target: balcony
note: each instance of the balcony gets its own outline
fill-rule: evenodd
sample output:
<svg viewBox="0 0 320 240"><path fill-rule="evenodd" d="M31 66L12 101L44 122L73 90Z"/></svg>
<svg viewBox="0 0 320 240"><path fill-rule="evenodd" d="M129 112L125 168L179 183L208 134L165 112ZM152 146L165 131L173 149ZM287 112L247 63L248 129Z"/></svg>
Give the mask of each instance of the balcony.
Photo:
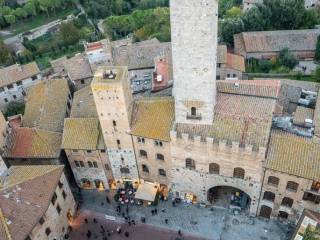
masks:
<svg viewBox="0 0 320 240"><path fill-rule="evenodd" d="M192 120L201 120L202 118L201 114L197 114L195 115L188 113L187 115L187 119Z"/></svg>

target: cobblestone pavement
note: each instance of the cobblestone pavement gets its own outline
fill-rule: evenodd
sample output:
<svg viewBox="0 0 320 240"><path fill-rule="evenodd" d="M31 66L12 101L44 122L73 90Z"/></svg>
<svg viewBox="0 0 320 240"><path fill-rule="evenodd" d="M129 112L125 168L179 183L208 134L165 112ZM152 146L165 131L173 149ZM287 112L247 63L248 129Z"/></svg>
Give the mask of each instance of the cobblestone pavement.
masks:
<svg viewBox="0 0 320 240"><path fill-rule="evenodd" d="M217 240L229 239L236 240L285 240L289 239L290 232L287 226L276 221L259 218L252 218L242 214L235 215L229 209L213 208L204 208L199 206L189 205L181 203L174 207L170 201L164 202L160 201L159 205L156 207L152 207L129 205L129 216L137 222L141 222L141 217L146 218L146 224L152 226L176 231L180 230L185 233L189 233L195 236L203 237L208 239ZM115 216L118 221L125 221L122 215L126 215L126 206L122 206L121 213L117 213L116 208L117 204L113 200L112 194L103 192L91 191L82 191L84 202L81 206L81 210L88 210L110 216ZM156 208L159 214L152 215L151 211ZM105 201L108 194L111 204ZM168 224L164 223L167 218ZM165 212L160 211L165 208Z"/></svg>
<svg viewBox="0 0 320 240"><path fill-rule="evenodd" d="M99 213L95 213L88 210L82 210L80 214L72 224L72 230L70 234L70 240L84 240L91 239L104 240L104 236L108 240L120 240L124 239L137 240L200 240L206 240L205 238L195 237L190 235L183 232L182 231L180 236L177 231L173 231L144 224L138 223L134 225L130 225L123 223L115 221L107 220L103 214ZM121 228L121 232L120 234L116 231L119 225ZM90 238L88 238L87 233L89 229L91 232ZM129 233L128 237L125 236L125 232ZM85 223L85 217L88 221L88 223ZM92 220L95 218L96 219L96 223ZM101 227L103 227L104 233Z"/></svg>

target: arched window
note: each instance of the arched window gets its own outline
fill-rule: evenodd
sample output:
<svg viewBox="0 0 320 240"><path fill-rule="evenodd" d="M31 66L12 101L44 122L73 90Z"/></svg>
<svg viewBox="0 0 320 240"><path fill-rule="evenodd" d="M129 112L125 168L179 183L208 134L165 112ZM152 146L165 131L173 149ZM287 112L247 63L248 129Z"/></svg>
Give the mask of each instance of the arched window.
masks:
<svg viewBox="0 0 320 240"><path fill-rule="evenodd" d="M84 162L82 161L80 161L80 165L81 167L85 167Z"/></svg>
<svg viewBox="0 0 320 240"><path fill-rule="evenodd" d="M191 170L195 170L196 167L195 162L193 159L189 158L187 158L186 161L186 168Z"/></svg>
<svg viewBox="0 0 320 240"><path fill-rule="evenodd" d="M286 197L285 196L282 200L281 205L284 206L288 207L292 207L294 200L290 198Z"/></svg>
<svg viewBox="0 0 320 240"><path fill-rule="evenodd" d="M197 115L197 111L195 107L192 107L191 110L191 116L196 116Z"/></svg>
<svg viewBox="0 0 320 240"><path fill-rule="evenodd" d="M265 191L263 197L264 200L266 200L274 202L275 198L275 193L269 191Z"/></svg>
<svg viewBox="0 0 320 240"><path fill-rule="evenodd" d="M149 169L147 165L143 164L142 167L143 172L148 173L149 173Z"/></svg>
<svg viewBox="0 0 320 240"><path fill-rule="evenodd" d="M274 186L278 186L279 184L279 178L278 178L274 176L269 176L268 179L268 184Z"/></svg>
<svg viewBox="0 0 320 240"><path fill-rule="evenodd" d="M75 161L77 160L73 161L75 162L76 167L80 167L79 161Z"/></svg>
<svg viewBox="0 0 320 240"><path fill-rule="evenodd" d="M116 121L114 119L113 121L113 126L116 127L117 125Z"/></svg>
<svg viewBox="0 0 320 240"><path fill-rule="evenodd" d="M147 158L147 152L144 150L140 150L139 153L140 151L140 156L143 157Z"/></svg>
<svg viewBox="0 0 320 240"><path fill-rule="evenodd" d="M96 161L93 161L93 164L94 168L98 168L98 165Z"/></svg>
<svg viewBox="0 0 320 240"><path fill-rule="evenodd" d="M129 174L130 173L129 168L125 167L121 167L123 168L120 168L120 172L123 174Z"/></svg>
<svg viewBox="0 0 320 240"><path fill-rule="evenodd" d="M233 177L236 178L244 179L245 175L245 170L241 168L234 168L234 170Z"/></svg>
<svg viewBox="0 0 320 240"><path fill-rule="evenodd" d="M160 176L166 176L166 171L163 169L159 169L158 171Z"/></svg>
<svg viewBox="0 0 320 240"><path fill-rule="evenodd" d="M291 181L288 181L287 184L286 189L289 191L293 192L297 192L299 184L295 182Z"/></svg>
<svg viewBox="0 0 320 240"><path fill-rule="evenodd" d="M157 154L156 156L157 160L162 160L163 162L164 158L164 155L162 154Z"/></svg>
<svg viewBox="0 0 320 240"><path fill-rule="evenodd" d="M209 173L212 174L219 174L220 170L220 166L219 165L215 163L211 163L210 165L209 163Z"/></svg>
<svg viewBox="0 0 320 240"><path fill-rule="evenodd" d="M91 161L88 161L88 165L91 169L93 166L93 165Z"/></svg>

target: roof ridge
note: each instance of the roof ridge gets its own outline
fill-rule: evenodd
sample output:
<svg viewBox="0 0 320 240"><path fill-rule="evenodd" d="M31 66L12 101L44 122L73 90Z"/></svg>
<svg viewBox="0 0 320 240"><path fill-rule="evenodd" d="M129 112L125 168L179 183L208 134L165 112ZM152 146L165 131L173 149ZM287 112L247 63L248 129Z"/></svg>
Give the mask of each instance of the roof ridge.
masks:
<svg viewBox="0 0 320 240"><path fill-rule="evenodd" d="M52 167L52 169L46 169L48 170L44 173L39 172L35 175L30 177L31 178L21 179L21 180L11 184L7 186L0 186L0 192L4 190L8 189L14 186L27 182L35 179L39 177L43 177L45 175L57 170L62 169L65 167L62 165L23 165L21 166L12 166L9 170L9 172L11 168L37 168Z"/></svg>

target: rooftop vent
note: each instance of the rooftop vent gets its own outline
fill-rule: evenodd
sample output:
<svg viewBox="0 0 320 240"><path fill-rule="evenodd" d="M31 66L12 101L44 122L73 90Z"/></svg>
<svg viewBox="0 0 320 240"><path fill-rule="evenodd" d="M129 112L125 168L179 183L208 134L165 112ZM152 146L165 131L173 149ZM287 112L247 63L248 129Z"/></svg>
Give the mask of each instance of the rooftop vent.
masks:
<svg viewBox="0 0 320 240"><path fill-rule="evenodd" d="M116 77L116 73L115 73L111 70L106 70L103 76L104 79L115 79Z"/></svg>

